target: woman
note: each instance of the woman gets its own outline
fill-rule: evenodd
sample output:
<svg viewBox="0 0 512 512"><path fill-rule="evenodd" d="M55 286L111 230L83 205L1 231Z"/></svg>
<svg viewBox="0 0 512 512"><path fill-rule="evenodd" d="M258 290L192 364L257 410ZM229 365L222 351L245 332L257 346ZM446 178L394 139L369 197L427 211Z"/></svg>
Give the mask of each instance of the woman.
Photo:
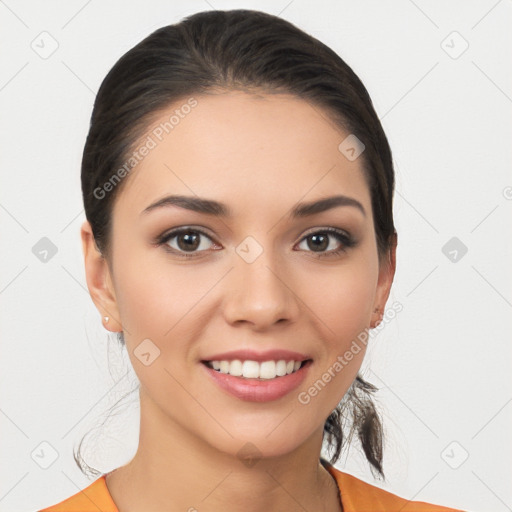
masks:
<svg viewBox="0 0 512 512"><path fill-rule="evenodd" d="M392 213L394 176L390 147L366 90L352 70L329 48L282 19L252 10L202 12L155 32L124 55L108 74L98 91L82 162L82 185L86 218L81 231L88 288L107 330L118 333L140 381L140 435L137 453L128 464L101 476L85 490L45 511L172 511L176 510L324 511L445 511L453 509L404 499L333 468L344 444L356 432L371 468L382 477L382 426L369 394L376 389L358 376L370 331L381 323L395 272L396 236ZM323 440L331 447L330 463L321 454Z"/></svg>

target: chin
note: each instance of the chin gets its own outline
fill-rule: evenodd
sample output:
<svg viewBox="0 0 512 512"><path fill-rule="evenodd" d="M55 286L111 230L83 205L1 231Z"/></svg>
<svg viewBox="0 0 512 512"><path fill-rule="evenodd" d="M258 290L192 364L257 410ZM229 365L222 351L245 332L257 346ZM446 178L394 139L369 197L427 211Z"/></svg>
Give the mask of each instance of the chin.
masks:
<svg viewBox="0 0 512 512"><path fill-rule="evenodd" d="M238 459L249 468L256 461L284 456L300 450L307 443L318 443L318 448L320 452L323 429L323 425L307 425L307 420L302 420L296 412L292 412L287 419L285 413L278 416L272 414L272 421L239 421L225 422L225 427L233 437L225 434L219 437L217 431L210 431L212 435L205 438L205 430L198 432L208 444L214 448ZM317 442L311 438L318 434Z"/></svg>

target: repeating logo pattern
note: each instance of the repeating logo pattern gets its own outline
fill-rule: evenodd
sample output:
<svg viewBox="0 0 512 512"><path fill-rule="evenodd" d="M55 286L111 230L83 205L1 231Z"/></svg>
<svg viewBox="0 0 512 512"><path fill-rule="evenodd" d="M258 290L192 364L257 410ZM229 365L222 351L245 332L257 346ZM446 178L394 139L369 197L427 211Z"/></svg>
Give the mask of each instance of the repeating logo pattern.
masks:
<svg viewBox="0 0 512 512"><path fill-rule="evenodd" d="M505 376L497 376L511 349L495 323L509 317L512 306L510 263L510 225L512 202L512 178L509 171L510 157L505 147L510 133L511 79L507 57L511 44L500 20L511 19L512 3L500 0L487 6L457 2L461 20L447 8L412 1L399 8L405 24L413 24L419 36L430 38L429 52L415 56L417 65L409 71L407 83L396 83L375 105L391 143L397 171L396 216L403 229L399 231L399 251L422 258L400 258L398 265L405 273L397 276L395 293L404 309L401 319L414 314L416 322L439 325L438 339L460 348L461 361L453 361L453 378L432 366L432 379L448 380L446 388L435 400L461 400L462 405L453 408L442 423L408 395L405 382L372 369L372 380L384 390L407 425L414 423L433 453L432 472L420 472L410 479L411 499L421 499L433 480L454 488L453 497L468 490L477 508L500 511L512 510L510 487L489 467L498 466L511 473L510 462L504 462L510 450L511 389ZM61 201L56 181L79 187L67 177L77 173L78 161L60 147L61 132L45 135L45 121L34 112L30 120L44 139L52 142L52 149L33 161L33 168L9 169L8 181L13 180L0 195L0 214L8 236L0 290L5 310L22 324L31 322L32 312L22 306L32 292L49 299L61 287L69 298L59 304L64 312L74 300L79 318L85 301L90 301L77 253L77 227L84 218L77 187L74 195L75 203ZM3 105L19 104L20 119L10 119L8 128L20 135L8 137L21 160L25 151L30 151L31 138L22 132L32 133L22 112L26 91L53 85L60 92L48 95L48 102L59 115L59 100L75 104L78 113L91 107L105 63L90 67L74 47L98 14L90 1L49 14L43 8L1 1L0 10L4 23L13 48L5 58L0 77L0 99ZM78 432L78 427L97 414L96 406L108 395L114 396L124 379L119 379L94 403L84 404L78 415L60 430L49 422L38 428L38 419L45 411L44 405L36 406L32 420L11 400L2 405L4 444L17 445L17 459L2 480L0 511L27 509L25 498L31 481L56 482L70 494L77 491L79 482L69 452L68 440ZM466 347L469 328L455 338L443 332L443 323L414 307L431 299L450 304L454 323L460 300L464 307L464 322L474 325L480 353L471 362ZM450 112L437 119L436 126L424 123L431 105L456 103L473 112L473 101L487 105L488 119L471 118L471 130ZM414 182L428 186L434 178L422 172L421 155L414 157L417 167L408 163L407 152L420 149L434 153L447 179L424 193L415 189ZM372 143L351 132L339 141L338 152L351 163L364 158ZM452 155L439 152L436 146L443 137L455 142L454 154L462 145L478 167L465 175ZM266 249L251 232L234 249L247 266L257 262ZM142 339L132 355L147 368L162 364L159 347L150 338ZM469 409L455 375L462 375L462 364L483 389ZM247 440L236 454L242 466L249 469L256 468L264 455L256 445ZM47 357L32 384L36 389L40 380L59 380L50 356L58 347L55 343L47 348ZM6 364L5 378L16 388L25 363L15 358ZM298 0L292 0L276 13L292 21L306 5ZM27 191L31 201L39 200L49 209L34 218L18 191ZM415 41L403 39L403 54L388 53L389 65L399 67ZM30 340L22 335L11 344L24 343L24 357L30 358L31 346L46 339ZM482 134L478 146L459 144L472 130ZM59 327L60 311L53 311L52 321L38 327L39 332ZM143 151L147 152L172 129L163 126ZM196 401L222 426L222 418L197 396ZM469 77L463 89L451 81L457 73ZM407 148L409 130L422 140L412 149ZM75 343L81 332L66 332L66 343ZM90 59L100 55L101 47L90 43ZM458 283L467 282L466 292L454 293L453 289ZM481 190L475 195L471 180L481 180ZM83 130L79 123L67 128L71 133ZM494 318L478 313L491 309L497 312ZM33 283L48 283L43 294ZM332 2L324 2L323 10L335 9ZM461 174L456 191L453 175ZM384 330L398 322L383 322ZM300 405L307 408L312 394ZM381 80L393 80L393 71ZM451 198L445 191L446 187L454 190ZM41 102L43 117L49 112ZM332 17L327 11L321 19Z"/></svg>

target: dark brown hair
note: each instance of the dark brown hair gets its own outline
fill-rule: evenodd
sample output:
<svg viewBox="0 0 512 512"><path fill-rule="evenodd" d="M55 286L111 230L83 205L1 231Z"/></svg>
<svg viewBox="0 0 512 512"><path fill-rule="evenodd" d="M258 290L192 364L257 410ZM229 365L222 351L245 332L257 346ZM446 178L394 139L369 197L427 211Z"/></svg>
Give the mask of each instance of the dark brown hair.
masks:
<svg viewBox="0 0 512 512"><path fill-rule="evenodd" d="M258 11L239 10L199 12L184 19L179 23L161 28L150 35L121 57L104 79L97 94L82 160L81 181L86 218L90 222L97 247L108 260L110 247L113 204L127 178L107 188L104 184L113 183L112 178L126 173L119 173L156 115L172 104L191 96L218 91L240 90L250 92L292 94L327 112L330 120L335 126L357 137L366 146L361 156L366 180L370 191L378 252L381 260L388 254L395 231L392 212L394 173L390 147L367 90L351 68L330 48L290 23L278 17ZM339 406L329 415L324 427L324 438L330 448L332 464L338 459L345 442L356 432L372 471L383 478L382 457L383 435L381 421L370 395L377 389L358 375ZM83 461L79 452L75 459L82 470Z"/></svg>

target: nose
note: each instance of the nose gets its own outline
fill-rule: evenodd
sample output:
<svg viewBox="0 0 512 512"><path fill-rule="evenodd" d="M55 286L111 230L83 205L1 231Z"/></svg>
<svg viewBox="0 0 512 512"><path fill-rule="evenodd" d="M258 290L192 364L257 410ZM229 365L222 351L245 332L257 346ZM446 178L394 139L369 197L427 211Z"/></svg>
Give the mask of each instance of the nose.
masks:
<svg viewBox="0 0 512 512"><path fill-rule="evenodd" d="M223 313L227 322L233 325L239 325L246 324L256 331L262 331L270 328L275 324L295 323L299 315L299 300L293 289L291 281L290 272L284 272L269 253L265 251L251 264L234 254L235 264L225 283L225 295L223 305Z"/></svg>

